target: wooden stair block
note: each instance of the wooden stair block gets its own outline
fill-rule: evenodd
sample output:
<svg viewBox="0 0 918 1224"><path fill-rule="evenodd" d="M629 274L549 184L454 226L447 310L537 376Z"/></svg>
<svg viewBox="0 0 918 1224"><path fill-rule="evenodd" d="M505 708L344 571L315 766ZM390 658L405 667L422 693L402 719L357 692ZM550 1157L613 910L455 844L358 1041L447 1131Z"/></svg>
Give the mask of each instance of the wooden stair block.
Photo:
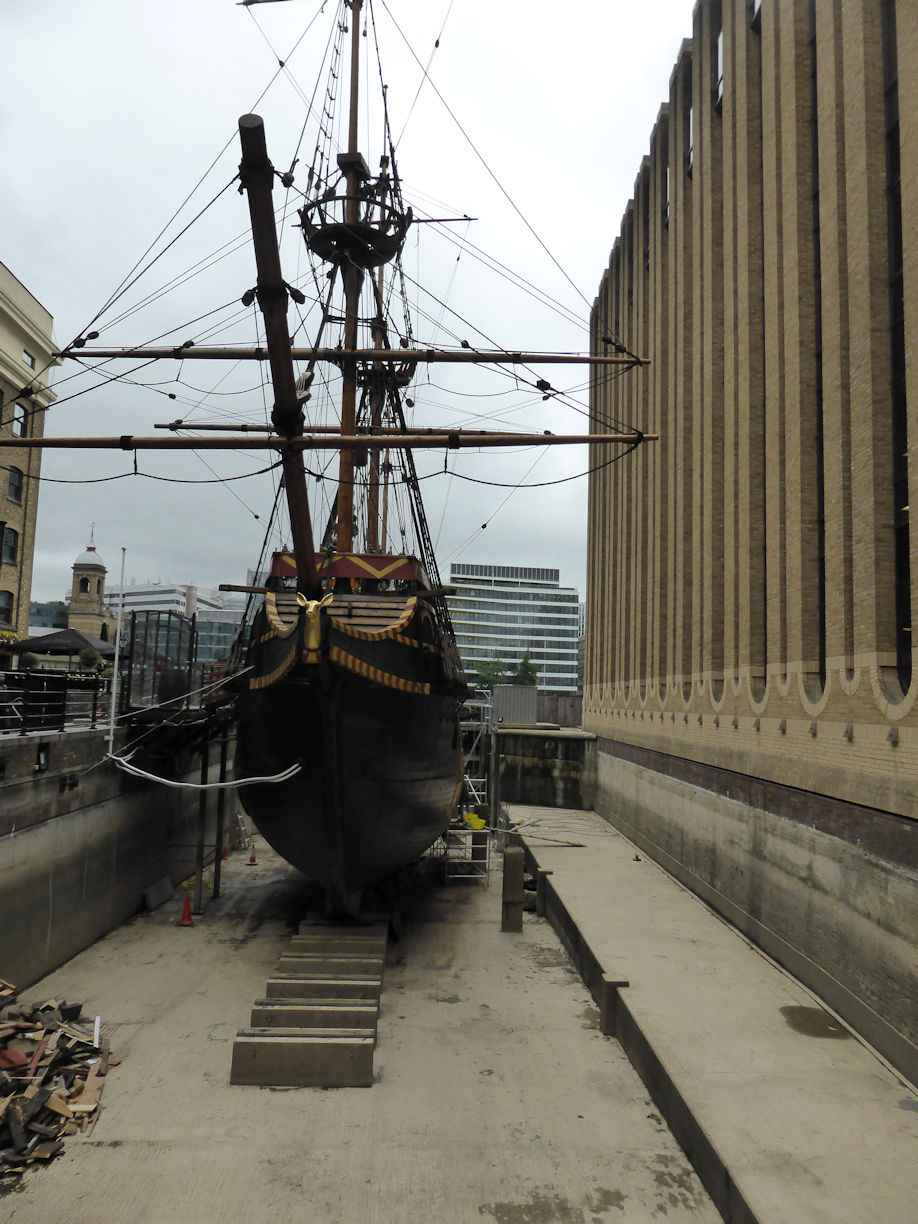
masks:
<svg viewBox="0 0 918 1224"><path fill-rule="evenodd" d="M256 1028L240 1029L234 1042L230 1083L236 1085L325 1087L369 1087L373 1081L373 1059L376 1037L361 1029L333 1028Z"/></svg>
<svg viewBox="0 0 918 1224"><path fill-rule="evenodd" d="M379 939L385 942L388 937L388 923L376 923L364 925L337 925L303 921L299 924L298 937L303 938L353 940Z"/></svg>
<svg viewBox="0 0 918 1224"><path fill-rule="evenodd" d="M285 973L274 974L268 981L265 992L267 998L304 997L320 999L336 998L378 1001L381 993L381 979L376 975L348 977L338 977L307 973Z"/></svg>
<svg viewBox="0 0 918 1224"><path fill-rule="evenodd" d="M333 955L369 956L384 959L387 945L386 937L349 938L333 937L321 938L309 935L294 935L289 942L289 951L295 953L305 953L312 952Z"/></svg>
<svg viewBox="0 0 918 1224"><path fill-rule="evenodd" d="M330 976L338 975L351 977L372 975L382 977L383 961L381 957L350 956L331 956L317 952L284 952L276 964L276 973L305 972Z"/></svg>
<svg viewBox="0 0 918 1224"><path fill-rule="evenodd" d="M296 998L278 999L256 999L251 1012L250 1023L252 1027L273 1028L303 1027L310 1028L349 1028L375 1032L378 1018L378 1005L371 1001L362 1002L345 999L318 999Z"/></svg>

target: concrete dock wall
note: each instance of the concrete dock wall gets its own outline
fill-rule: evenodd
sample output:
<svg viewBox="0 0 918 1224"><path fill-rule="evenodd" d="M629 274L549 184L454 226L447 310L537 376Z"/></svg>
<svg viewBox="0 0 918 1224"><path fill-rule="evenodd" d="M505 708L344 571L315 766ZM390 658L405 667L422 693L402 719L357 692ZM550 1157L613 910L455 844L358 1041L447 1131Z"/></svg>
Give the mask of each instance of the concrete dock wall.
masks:
<svg viewBox="0 0 918 1224"><path fill-rule="evenodd" d="M918 826L883 812L833 811L835 833L816 826L831 823L812 795L800 809L791 788L768 787L764 794L767 804L731 797L710 778L711 788L616 756L609 749L597 751L596 811L819 995L911 1080L918 1081Z"/></svg>
<svg viewBox="0 0 918 1224"><path fill-rule="evenodd" d="M596 775L595 752L596 737L580 729L531 727L501 728L498 733L498 745L500 757L500 797L502 802L587 810L592 808Z"/></svg>
<svg viewBox="0 0 918 1224"><path fill-rule="evenodd" d="M175 884L194 871L198 833L198 792L168 788L131 778L101 761L106 747L104 732L90 731L0 738L0 942L0 977L25 988L143 908L143 891L167 875ZM216 803L210 800L204 843L212 847L215 841ZM188 777L198 781L201 755L195 753L186 764Z"/></svg>

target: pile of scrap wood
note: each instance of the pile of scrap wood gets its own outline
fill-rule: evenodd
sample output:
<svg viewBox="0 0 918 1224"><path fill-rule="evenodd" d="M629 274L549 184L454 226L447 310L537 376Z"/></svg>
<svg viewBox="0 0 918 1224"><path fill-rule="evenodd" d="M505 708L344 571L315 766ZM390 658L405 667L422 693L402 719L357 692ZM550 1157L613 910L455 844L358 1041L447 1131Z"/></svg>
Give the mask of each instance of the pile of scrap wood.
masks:
<svg viewBox="0 0 918 1224"><path fill-rule="evenodd" d="M100 1108L99 1099L107 1070L121 1060L110 1057L107 1040L101 1038L98 1019L88 1027L79 1021L82 1005L54 999L28 1004L17 1001L17 989L0 979L0 1177L20 1173L31 1163L50 1160L62 1150L64 1136L87 1130Z"/></svg>

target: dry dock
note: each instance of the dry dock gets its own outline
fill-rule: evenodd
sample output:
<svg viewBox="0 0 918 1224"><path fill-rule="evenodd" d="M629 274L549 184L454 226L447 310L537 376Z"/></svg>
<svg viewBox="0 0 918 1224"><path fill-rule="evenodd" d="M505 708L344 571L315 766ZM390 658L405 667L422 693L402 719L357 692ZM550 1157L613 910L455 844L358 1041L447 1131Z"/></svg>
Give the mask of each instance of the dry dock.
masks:
<svg viewBox="0 0 918 1224"><path fill-rule="evenodd" d="M719 1217L622 1052L598 1031L598 1012L547 924L529 914L522 935L501 934L499 874L491 888L461 882L419 891L404 905L404 932L385 969L372 1088L275 1090L229 1085L233 1041L302 916L296 875L258 842L258 866L248 867L242 852L224 863L224 893L190 929L177 927L182 898L151 916L139 916L27 991L29 999L49 994L82 1000L113 1029L111 1047L125 1059L107 1078L101 1115L89 1136L73 1136L53 1164L26 1173L21 1188L0 1199L0 1220L24 1224L267 1224L282 1220L337 1224L457 1224L650 1220L713 1222Z"/></svg>
<svg viewBox="0 0 918 1224"><path fill-rule="evenodd" d="M390 948L383 984L373 1087L329 1090L232 1087L229 1082L232 1044L302 916L297 876L259 845L257 866L238 853L224 867L224 893L191 928L177 927L181 898L153 915L137 917L25 993L78 998L110 1028L113 1051L125 1059L107 1078L101 1114L89 1136L73 1136L53 1164L27 1173L17 1188L0 1198L0 1220L26 1224L199 1224L291 1220L338 1224L473 1224L605 1224L609 1221L717 1221L721 1217L660 1115L667 1111L678 1133L732 1219L773 1224L913 1224L918 1196L918 1101L911 1091L796 984L594 815L518 807L529 855L542 871L542 898L587 973L625 982L605 1010L660 1101L655 1104L616 1039L601 1034L599 1010L547 920L527 912L521 934L501 933L499 871L490 888L467 881L416 887L403 903L401 940Z"/></svg>

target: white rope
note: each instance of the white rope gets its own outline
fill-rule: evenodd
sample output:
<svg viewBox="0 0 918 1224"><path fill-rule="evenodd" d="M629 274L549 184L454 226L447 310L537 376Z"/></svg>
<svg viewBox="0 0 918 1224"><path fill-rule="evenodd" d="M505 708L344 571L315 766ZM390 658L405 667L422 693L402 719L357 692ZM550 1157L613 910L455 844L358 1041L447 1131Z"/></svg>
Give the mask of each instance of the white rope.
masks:
<svg viewBox="0 0 918 1224"><path fill-rule="evenodd" d="M290 779L302 770L302 764L296 763L280 773L272 776L258 776L235 781L208 783L196 783L167 779L143 770L129 763L129 759L106 753L106 758L119 768L134 776L157 782L168 787L181 789L212 790L236 788L256 784L277 784Z"/></svg>

